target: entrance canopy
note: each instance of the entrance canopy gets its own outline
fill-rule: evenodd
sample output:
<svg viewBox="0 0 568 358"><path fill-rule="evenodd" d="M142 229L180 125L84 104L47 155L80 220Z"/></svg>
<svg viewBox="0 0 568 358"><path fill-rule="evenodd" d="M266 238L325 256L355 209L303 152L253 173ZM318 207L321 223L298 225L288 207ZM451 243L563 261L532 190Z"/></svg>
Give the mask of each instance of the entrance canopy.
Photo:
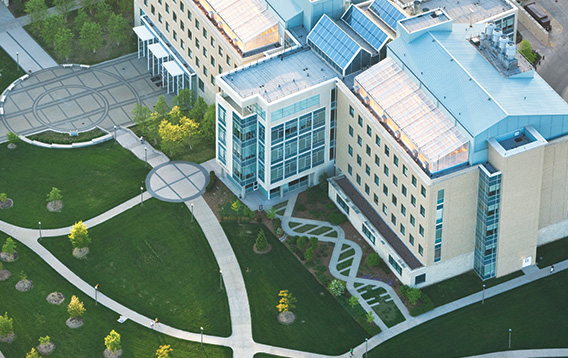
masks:
<svg viewBox="0 0 568 358"><path fill-rule="evenodd" d="M154 43L156 44L153 44L148 47L150 51L157 59L161 59L169 56L169 54L163 46L159 43Z"/></svg>
<svg viewBox="0 0 568 358"><path fill-rule="evenodd" d="M155 38L153 34L148 30L146 26L141 25L141 26L134 27L133 29L136 34L141 41L147 41L152 40Z"/></svg>

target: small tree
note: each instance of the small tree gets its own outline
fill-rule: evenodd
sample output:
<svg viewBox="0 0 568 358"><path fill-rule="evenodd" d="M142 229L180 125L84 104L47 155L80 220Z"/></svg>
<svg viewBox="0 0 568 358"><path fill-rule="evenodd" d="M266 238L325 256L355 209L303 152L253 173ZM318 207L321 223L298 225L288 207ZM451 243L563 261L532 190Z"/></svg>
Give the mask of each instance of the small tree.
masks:
<svg viewBox="0 0 568 358"><path fill-rule="evenodd" d="M173 98L172 103L174 106L178 106L184 115L189 115L189 111L193 108L194 100L194 91L186 88L179 91L177 95Z"/></svg>
<svg viewBox="0 0 568 358"><path fill-rule="evenodd" d="M282 290L278 293L280 298L279 303L276 307L278 308L279 312L287 312L291 309L295 308L295 304L298 300L287 290Z"/></svg>
<svg viewBox="0 0 568 358"><path fill-rule="evenodd" d="M117 14L111 14L108 19L107 28L109 35L110 39L115 42L118 46L129 38L131 33L131 27L127 19L121 15Z"/></svg>
<svg viewBox="0 0 568 358"><path fill-rule="evenodd" d="M73 295L69 304L67 310L71 318L77 318L82 317L86 310L84 306L83 302L80 301L77 296Z"/></svg>
<svg viewBox="0 0 568 358"><path fill-rule="evenodd" d="M2 251L9 254L14 254L16 251L16 244L14 240L12 238L8 237L6 240L6 241L2 248Z"/></svg>
<svg viewBox="0 0 568 358"><path fill-rule="evenodd" d="M46 337L40 337L39 340L40 345L46 345L50 343L51 342L51 338L48 336L44 336Z"/></svg>
<svg viewBox="0 0 568 358"><path fill-rule="evenodd" d="M74 21L74 26L76 33L80 32L85 22L89 21L89 17L86 12L84 8L82 8L78 10L77 15Z"/></svg>
<svg viewBox="0 0 568 358"><path fill-rule="evenodd" d="M7 194L5 193L0 193L0 202L5 203L7 200Z"/></svg>
<svg viewBox="0 0 568 358"><path fill-rule="evenodd" d="M315 255L315 250L311 245L304 253L304 258L307 262L311 262L314 259Z"/></svg>
<svg viewBox="0 0 568 358"><path fill-rule="evenodd" d="M102 24L106 22L108 23L107 28L110 32L108 25L110 25L110 19L115 15L112 11L111 7L107 1L99 1L94 5L95 11L95 18L98 23Z"/></svg>
<svg viewBox="0 0 568 358"><path fill-rule="evenodd" d="M417 288L410 288L407 293L407 296L409 300L413 305L417 303L418 300L421 296L421 290Z"/></svg>
<svg viewBox="0 0 568 358"><path fill-rule="evenodd" d="M0 316L0 336L6 336L14 332L13 325L13 319L8 317L7 312L6 312L4 316Z"/></svg>
<svg viewBox="0 0 568 358"><path fill-rule="evenodd" d="M168 104L164 95L160 95L157 102L156 103L153 108L154 112L158 113L158 114L161 118L161 119L165 118L168 113L170 112L170 108Z"/></svg>
<svg viewBox="0 0 568 358"><path fill-rule="evenodd" d="M8 132L7 137L9 143L12 144L17 144L20 140L19 136L16 133L12 132Z"/></svg>
<svg viewBox="0 0 568 358"><path fill-rule="evenodd" d="M53 40L54 44L54 50L58 56L65 58L66 62L68 60L73 48L73 42L74 36L71 30L67 27L63 27L58 30Z"/></svg>
<svg viewBox="0 0 568 358"><path fill-rule="evenodd" d="M268 210L265 211L268 219L272 220L276 217L277 213L277 209L274 207L273 207Z"/></svg>
<svg viewBox="0 0 568 358"><path fill-rule="evenodd" d="M528 40L525 39L520 43L519 48L519 52L532 64L534 64L535 59L536 61L536 56L530 43Z"/></svg>
<svg viewBox="0 0 568 358"><path fill-rule="evenodd" d="M37 30L40 21L43 20L48 13L48 9L46 4L44 0L28 0L25 5L25 12L29 15L30 21L34 30Z"/></svg>
<svg viewBox="0 0 568 358"><path fill-rule="evenodd" d="M86 225L83 224L81 220L80 222L75 223L72 228L69 237L72 244L74 248L83 248L88 247L91 241L90 237L89 237Z"/></svg>
<svg viewBox="0 0 568 358"><path fill-rule="evenodd" d="M208 108L208 106L204 99L200 96L195 102L189 114L189 117L192 118L198 122L202 121L206 112Z"/></svg>
<svg viewBox="0 0 568 358"><path fill-rule="evenodd" d="M340 296L344 294L345 290L345 282L340 280L335 279L329 284L328 289L334 296Z"/></svg>
<svg viewBox="0 0 568 358"><path fill-rule="evenodd" d="M92 51L94 54L103 44L103 33L102 28L99 24L94 22L86 21L82 26L79 36L79 42L82 48L87 51Z"/></svg>
<svg viewBox="0 0 568 358"><path fill-rule="evenodd" d="M380 262L380 259L378 253L372 253L367 256L367 262L368 266L373 267L378 266Z"/></svg>
<svg viewBox="0 0 568 358"><path fill-rule="evenodd" d="M67 13L72 9L75 2L74 0L54 0L54 4L58 12L63 15L65 20L67 20Z"/></svg>
<svg viewBox="0 0 568 358"><path fill-rule="evenodd" d="M167 358L169 357L169 353L173 351L174 350L170 348L170 345L161 345L157 351L156 352L156 357L159 358Z"/></svg>
<svg viewBox="0 0 568 358"><path fill-rule="evenodd" d="M54 187L52 187L52 189L48 195L47 196L47 202L57 201L62 200L62 196L61 192L58 188Z"/></svg>
<svg viewBox="0 0 568 358"><path fill-rule="evenodd" d="M34 348L32 348L30 352L26 354L26 358L41 358L41 357L38 351Z"/></svg>
<svg viewBox="0 0 568 358"><path fill-rule="evenodd" d="M237 219L239 222L242 215L243 208L244 206L241 201L237 199L231 205L231 210L236 213L235 214L237 217Z"/></svg>
<svg viewBox="0 0 568 358"><path fill-rule="evenodd" d="M41 24L41 37L50 47L54 47L56 34L60 29L64 27L64 23L65 23L64 19L62 15L51 15L44 19Z"/></svg>
<svg viewBox="0 0 568 358"><path fill-rule="evenodd" d="M209 142L214 142L216 137L216 109L215 104L211 104L207 109L203 118L200 123L199 129L199 133L202 138Z"/></svg>
<svg viewBox="0 0 568 358"><path fill-rule="evenodd" d="M265 235L264 230L261 229L258 233L257 238L255 244L256 249L259 251L263 251L267 249L268 247L268 245L267 240Z"/></svg>
<svg viewBox="0 0 568 358"><path fill-rule="evenodd" d="M110 352L114 353L121 348L121 339L120 334L119 334L114 330L112 330L105 338L105 345Z"/></svg>
<svg viewBox="0 0 568 358"><path fill-rule="evenodd" d="M355 296L351 296L348 301L349 306L353 308L359 304L359 299Z"/></svg>
<svg viewBox="0 0 568 358"><path fill-rule="evenodd" d="M366 315L366 319L368 323L370 323L374 321L374 316L372 311L368 311Z"/></svg>
<svg viewBox="0 0 568 358"><path fill-rule="evenodd" d="M310 237L309 242L309 246L315 250L318 248L319 243L319 239L316 237Z"/></svg>

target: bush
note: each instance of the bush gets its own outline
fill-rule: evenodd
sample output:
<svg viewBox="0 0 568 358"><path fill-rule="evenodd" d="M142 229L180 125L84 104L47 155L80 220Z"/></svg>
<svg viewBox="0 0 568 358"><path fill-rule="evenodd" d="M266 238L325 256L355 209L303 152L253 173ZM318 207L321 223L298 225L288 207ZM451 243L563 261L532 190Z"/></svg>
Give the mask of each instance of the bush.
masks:
<svg viewBox="0 0 568 358"><path fill-rule="evenodd" d="M525 39L520 43L519 48L519 52L532 64L534 64L536 59L536 54L535 54L531 45L528 40Z"/></svg>
<svg viewBox="0 0 568 358"><path fill-rule="evenodd" d="M378 266L380 262L380 259L378 253L372 253L367 256L367 262L368 266L373 267Z"/></svg>
<svg viewBox="0 0 568 358"><path fill-rule="evenodd" d="M319 181L318 186L321 191L325 192L326 196L328 192L328 179L329 177L327 173L325 172L319 176Z"/></svg>
<svg viewBox="0 0 568 358"><path fill-rule="evenodd" d="M5 193L0 193L0 202L4 203L5 201L6 203L7 198L7 194Z"/></svg>
<svg viewBox="0 0 568 358"><path fill-rule="evenodd" d="M206 188L207 193L208 192L212 191L215 186L216 182L216 175L214 171L210 171L209 176L210 174L210 180Z"/></svg>
<svg viewBox="0 0 568 358"><path fill-rule="evenodd" d="M13 132L9 132L7 135L8 142L12 144L15 144L20 141L20 139L18 135Z"/></svg>
<svg viewBox="0 0 568 358"><path fill-rule="evenodd" d="M343 224L347 220L346 216L339 212L334 212L336 213L331 213L328 218L330 223L334 224L335 225L339 225Z"/></svg>
<svg viewBox="0 0 568 358"><path fill-rule="evenodd" d="M299 250L304 251L307 247L308 242L308 238L305 236L301 236L297 241L297 246Z"/></svg>
<svg viewBox="0 0 568 358"><path fill-rule="evenodd" d="M402 285L400 290L401 294L408 298L411 304L414 305L416 304L422 293L420 289L416 288L412 288L406 285Z"/></svg>
<svg viewBox="0 0 568 358"><path fill-rule="evenodd" d="M10 254L14 254L16 250L16 244L15 242L11 237L7 238L5 243L2 248L2 251L7 253Z"/></svg>
<svg viewBox="0 0 568 358"><path fill-rule="evenodd" d="M258 234L257 237L255 244L256 249L259 251L263 251L267 249L268 247L268 245L267 240L265 235L264 230L261 229Z"/></svg>
<svg viewBox="0 0 568 358"><path fill-rule="evenodd" d="M315 250L314 248L310 246L305 252L304 255L304 259L309 262L312 261L315 255Z"/></svg>
<svg viewBox="0 0 568 358"><path fill-rule="evenodd" d="M40 337L39 339L39 343L42 344L49 344L50 342L51 341L49 336L44 336L46 337Z"/></svg>
<svg viewBox="0 0 568 358"><path fill-rule="evenodd" d="M335 296L340 296L344 294L345 292L345 282L340 280L334 279L328 286L328 290Z"/></svg>
<svg viewBox="0 0 568 358"><path fill-rule="evenodd" d="M288 243L290 246L295 245L296 245L298 238L298 236L292 236L288 237Z"/></svg>
<svg viewBox="0 0 568 358"><path fill-rule="evenodd" d="M0 336L4 336L9 335L9 334L14 332L13 327L13 318L9 318L6 312L4 316L0 315Z"/></svg>
<svg viewBox="0 0 568 358"><path fill-rule="evenodd" d="M316 268L316 272L315 274L317 278L324 286L328 286L331 282L327 275L325 275L322 271L321 273L317 271L317 265Z"/></svg>
<svg viewBox="0 0 568 358"><path fill-rule="evenodd" d="M434 309L434 304L430 298L430 297L423 293L422 294L420 299L421 303L421 304L412 308L409 313L413 316L417 316L427 312L433 309Z"/></svg>
<svg viewBox="0 0 568 358"><path fill-rule="evenodd" d="M311 237L309 241L309 246L315 250L317 249L319 243L319 239L316 237Z"/></svg>
<svg viewBox="0 0 568 358"><path fill-rule="evenodd" d="M275 218L273 221L273 227L276 232L279 229L277 228L281 228L281 219L279 218Z"/></svg>

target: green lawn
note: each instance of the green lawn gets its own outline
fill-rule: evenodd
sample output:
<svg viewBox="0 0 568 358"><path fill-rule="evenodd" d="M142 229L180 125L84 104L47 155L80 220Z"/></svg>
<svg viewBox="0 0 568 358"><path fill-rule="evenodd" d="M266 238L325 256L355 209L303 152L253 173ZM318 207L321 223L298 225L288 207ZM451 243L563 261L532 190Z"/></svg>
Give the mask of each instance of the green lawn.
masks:
<svg viewBox="0 0 568 358"><path fill-rule="evenodd" d="M370 305L379 302L379 305L373 306L372 308L375 312L388 327L391 327L404 321L404 317L394 302L391 300L387 302L387 300L391 298L390 295L385 295L381 297L387 291L381 287L373 288L373 286L366 286L358 289L359 292L366 290L368 291L361 295Z"/></svg>
<svg viewBox="0 0 568 358"><path fill-rule="evenodd" d="M324 226L317 228L317 229L310 232L309 235L320 235L325 233L332 229L333 228Z"/></svg>
<svg viewBox="0 0 568 358"><path fill-rule="evenodd" d="M161 345L169 343L174 350L171 354L171 358L232 357L232 350L226 347L206 346L201 351L200 344L171 338L129 321L123 324L117 323L118 315L99 304L96 307L94 301L86 296L70 284L35 254L20 244L17 249L20 257L15 263L4 263L4 267L12 272L12 278L0 283L0 312L7 312L14 321L14 327L17 338L12 344L0 343L0 350L8 358L23 357L32 347L37 346L39 337L49 335L57 349L48 357L59 358L78 357L82 358L101 357L104 349L104 338L113 328L120 334L124 351L122 358L155 357L155 351ZM84 327L73 330L68 328L64 323L68 316L66 309L72 295L76 295L84 302L86 310ZM22 269L34 283L34 288L28 292L18 292L14 286ZM51 305L44 299L52 291L61 291L65 296L65 302L60 306ZM7 237L0 232L0 243Z"/></svg>
<svg viewBox="0 0 568 358"><path fill-rule="evenodd" d="M257 342L296 349L327 354L342 354L350 348L359 344L368 336L363 329L325 288L311 275L285 246L264 226L257 224L245 224L241 226L234 222L223 222L222 225L233 247L245 279L251 310L254 338ZM296 315L296 322L289 326L280 325L277 320L278 291L288 289L297 299L297 307L292 310ZM259 229L264 229L269 243L273 246L269 253L262 255L255 254L252 249ZM244 239L238 234L242 230L252 232ZM251 272L246 272L247 266Z"/></svg>
<svg viewBox="0 0 568 358"><path fill-rule="evenodd" d="M341 271L351 266L353 262L353 258L352 258L338 264L337 266L337 270L340 271Z"/></svg>
<svg viewBox="0 0 568 358"><path fill-rule="evenodd" d="M279 356L263 353L258 353L254 355L254 358L284 358L286 357Z"/></svg>
<svg viewBox="0 0 568 358"><path fill-rule="evenodd" d="M72 136L68 133L64 133L51 131L46 131L36 134L28 136L28 139L50 144L54 143L59 144L68 144L84 142L91 141L91 140L105 135L106 133L97 128L84 132L80 132L77 136Z"/></svg>
<svg viewBox="0 0 568 358"><path fill-rule="evenodd" d="M351 248L348 249L348 250L341 252L340 257L339 255L338 261L341 261L346 258L349 257L353 256L355 253L355 249ZM346 246L348 245L344 245L342 246Z"/></svg>
<svg viewBox="0 0 568 358"><path fill-rule="evenodd" d="M568 307L566 303L566 288L568 284L568 271L562 271L535 282L486 300L484 305L478 303L425 323L383 343L369 353L369 357L451 357L476 355L499 351L508 350L508 330L512 329L512 349L566 348L568 325Z"/></svg>
<svg viewBox="0 0 568 358"><path fill-rule="evenodd" d="M225 291L219 291L219 267L204 235L196 222L191 222L190 210L183 204L166 203L151 198L143 207L138 206L112 219L89 230L92 241L87 259L79 260L71 256L72 248L67 237L41 239L41 243L74 272L92 285L99 283L102 292L135 311L150 317L159 317L160 321L177 328L199 333L201 325L210 335L229 336L231 332L228 304Z"/></svg>
<svg viewBox="0 0 568 358"><path fill-rule="evenodd" d="M0 211L0 219L15 225L31 228L38 228L38 222L42 222L42 228L53 228L69 226L77 221L89 219L108 210L140 193L140 187L145 185L144 181L149 169L129 151L111 141L90 147L73 149L47 149L21 143L13 150L7 149L7 144L0 145L0 192L4 192L15 202L12 208ZM56 187L62 191L64 207L60 213L50 213L46 207L46 198L52 187Z"/></svg>
<svg viewBox="0 0 568 358"><path fill-rule="evenodd" d="M317 225L310 224L306 224L300 227L295 229L294 231L298 233L304 233L313 229L317 227Z"/></svg>
<svg viewBox="0 0 568 358"><path fill-rule="evenodd" d="M25 74L25 73L9 55L0 47L0 94L14 81L18 78Z"/></svg>
<svg viewBox="0 0 568 358"><path fill-rule="evenodd" d="M543 268L562 261L568 259L568 238L564 238L545 245L541 246L537 248L537 262L539 268Z"/></svg>
<svg viewBox="0 0 568 358"><path fill-rule="evenodd" d="M435 307L437 307L467 296L482 290L482 285L485 284L487 288L491 287L509 280L523 275L522 270L499 278L495 278L484 281L480 279L478 275L473 271L469 271L463 274L435 284L422 288L422 291L430 297Z"/></svg>

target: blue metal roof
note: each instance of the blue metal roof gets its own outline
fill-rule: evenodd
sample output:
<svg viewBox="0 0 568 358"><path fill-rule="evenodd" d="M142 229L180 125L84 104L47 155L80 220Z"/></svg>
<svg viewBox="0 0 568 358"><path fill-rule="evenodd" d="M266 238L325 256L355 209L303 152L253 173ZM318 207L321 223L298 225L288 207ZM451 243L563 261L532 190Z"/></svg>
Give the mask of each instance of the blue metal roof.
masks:
<svg viewBox="0 0 568 358"><path fill-rule="evenodd" d="M316 25L308 35L308 40L309 44L318 48L336 64L342 69L345 70L352 61L355 56L361 49L360 45L348 35L334 22L326 15L324 14L320 19Z"/></svg>
<svg viewBox="0 0 568 358"><path fill-rule="evenodd" d="M370 5L369 9L382 19L389 27L396 31L397 26L396 25L399 20L406 18L406 15L399 10L392 4L387 0L376 0Z"/></svg>
<svg viewBox="0 0 568 358"><path fill-rule="evenodd" d="M273 8L284 21L288 22L302 12L302 9L292 0L266 0L269 5Z"/></svg>
<svg viewBox="0 0 568 358"><path fill-rule="evenodd" d="M568 115L568 105L536 72L533 77L503 77L466 39L473 34L477 34L483 29L483 25L475 25L472 29L466 24L453 24L453 31L435 31L429 32L408 43L400 37L388 45L391 55L403 62L406 66L462 125L473 137L495 125L508 116L527 116ZM556 136L552 132L549 137Z"/></svg>
<svg viewBox="0 0 568 358"><path fill-rule="evenodd" d="M343 15L342 20L346 23L377 51L381 49L388 40L388 35L381 30L377 25L366 16L362 12L358 7L351 5L345 14Z"/></svg>

